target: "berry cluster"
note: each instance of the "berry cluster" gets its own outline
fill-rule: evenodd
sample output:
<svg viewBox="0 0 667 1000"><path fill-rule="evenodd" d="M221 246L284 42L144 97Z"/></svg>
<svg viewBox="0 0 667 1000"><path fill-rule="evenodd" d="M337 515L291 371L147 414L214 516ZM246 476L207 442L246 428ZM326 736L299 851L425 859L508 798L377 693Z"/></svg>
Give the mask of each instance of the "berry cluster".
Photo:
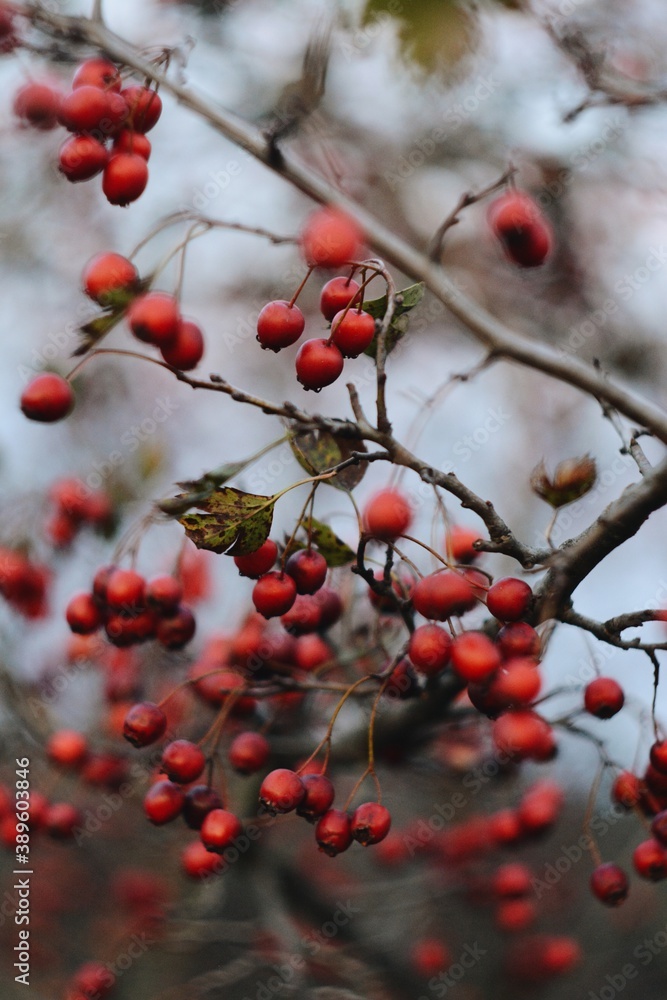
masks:
<svg viewBox="0 0 667 1000"><path fill-rule="evenodd" d="M43 618L48 612L47 593L50 576L49 570L44 566L34 563L22 553L8 548L0 548L0 593L9 604L19 613L29 619Z"/></svg>
<svg viewBox="0 0 667 1000"><path fill-rule="evenodd" d="M89 526L104 533L113 525L113 509L111 499L103 489L92 490L82 481L75 478L66 478L57 481L51 488L48 495L52 507L52 511L46 523L45 529L47 536L57 548L65 548L70 545L83 526Z"/></svg>

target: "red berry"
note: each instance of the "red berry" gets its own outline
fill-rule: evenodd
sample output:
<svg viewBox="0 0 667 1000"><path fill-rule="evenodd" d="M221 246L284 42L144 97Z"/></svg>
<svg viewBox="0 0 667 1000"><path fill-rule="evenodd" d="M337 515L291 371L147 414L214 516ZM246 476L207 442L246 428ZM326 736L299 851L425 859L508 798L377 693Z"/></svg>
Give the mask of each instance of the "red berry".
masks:
<svg viewBox="0 0 667 1000"><path fill-rule="evenodd" d="M156 704L149 702L140 702L130 708L125 718L123 728L123 735L131 744L138 748L146 746L157 741L165 733L167 725L167 719L163 710Z"/></svg>
<svg viewBox="0 0 667 1000"><path fill-rule="evenodd" d="M107 604L111 608L128 612L145 608L146 598L144 577L132 570L114 569L107 578L105 598Z"/></svg>
<svg viewBox="0 0 667 1000"><path fill-rule="evenodd" d="M388 809L379 803L367 802L356 808L351 818L351 833L353 838L364 846L375 844L383 840L389 832L391 824L391 816Z"/></svg>
<svg viewBox="0 0 667 1000"><path fill-rule="evenodd" d="M462 614L476 605L477 600L470 584L463 576L454 571L444 570L425 576L416 583L412 591L412 598L414 609L426 618L443 621L452 616Z"/></svg>
<svg viewBox="0 0 667 1000"><path fill-rule="evenodd" d="M290 305L286 300L275 300L266 304L260 312L257 323L257 339L263 348L277 352L284 348L293 344L298 340L305 328L305 319L300 309L295 305Z"/></svg>
<svg viewBox="0 0 667 1000"><path fill-rule="evenodd" d="M545 759L553 752L554 739L551 727L542 717L529 710L512 710L502 714L493 724L493 738L495 746L515 760L530 758L538 760Z"/></svg>
<svg viewBox="0 0 667 1000"><path fill-rule="evenodd" d="M365 531L374 537L383 540L394 540L407 532L412 522L413 511L408 500L400 491L390 488L379 491L371 497L364 508L362 517Z"/></svg>
<svg viewBox="0 0 667 1000"><path fill-rule="evenodd" d="M301 636L318 631L321 627L321 606L317 595L298 595L291 609L281 616L281 623L284 629L292 635Z"/></svg>
<svg viewBox="0 0 667 1000"><path fill-rule="evenodd" d="M361 250L363 235L358 223L344 212L334 207L324 207L313 212L309 217L301 233L301 248L305 259L309 266L313 265L330 268L340 267L355 258Z"/></svg>
<svg viewBox="0 0 667 1000"><path fill-rule="evenodd" d="M617 865L613 863L605 863L598 866L593 872L590 878L590 886L593 893L600 901L611 907L619 906L627 897L629 889L628 880L624 871Z"/></svg>
<svg viewBox="0 0 667 1000"><path fill-rule="evenodd" d="M222 802L219 795L209 785L199 784L191 788L186 792L182 810L183 818L190 828L199 830L205 818L211 811L222 808Z"/></svg>
<svg viewBox="0 0 667 1000"><path fill-rule="evenodd" d="M437 938L424 938L414 942L410 950L410 956L411 964L419 978L430 979L443 972L452 965L452 957L450 951L444 943Z"/></svg>
<svg viewBox="0 0 667 1000"><path fill-rule="evenodd" d="M298 351L295 364L297 377L304 389L318 392L323 388L335 382L342 372L344 365L343 355L336 346L325 339L311 339L303 343Z"/></svg>
<svg viewBox="0 0 667 1000"><path fill-rule="evenodd" d="M339 349L344 357L355 358L364 352L372 342L375 335L375 320L370 314L350 309L346 312L342 311L333 318L331 329L331 338L333 342Z"/></svg>
<svg viewBox="0 0 667 1000"><path fill-rule="evenodd" d="M667 740L658 740L650 747L650 761L655 770L663 774L667 775Z"/></svg>
<svg viewBox="0 0 667 1000"><path fill-rule="evenodd" d="M201 841L197 840L187 845L181 853L181 865L185 874L192 878L201 879L220 872L225 864L215 853L210 852Z"/></svg>
<svg viewBox="0 0 667 1000"><path fill-rule="evenodd" d="M72 83L72 90L84 86L92 86L107 91L120 93L121 87L121 78L119 70L113 63L106 59L99 57L84 61L76 70Z"/></svg>
<svg viewBox="0 0 667 1000"><path fill-rule="evenodd" d="M278 548L275 542L268 538L256 551L248 555L234 557L234 562L239 571L240 575L256 579L264 575L269 572L275 563L278 552Z"/></svg>
<svg viewBox="0 0 667 1000"><path fill-rule="evenodd" d="M311 549L294 552L288 559L285 566L285 570L295 581L297 593L301 595L311 595L320 590L326 579L328 568L326 560L322 554Z"/></svg>
<svg viewBox="0 0 667 1000"><path fill-rule="evenodd" d="M493 696L501 702L503 707L519 707L531 703L537 696L541 688L541 677L534 660L527 658L517 658L508 661L493 679L491 685Z"/></svg>
<svg viewBox="0 0 667 1000"><path fill-rule="evenodd" d="M82 278L84 291L93 300L104 306L112 304L120 297L118 293L131 294L137 286L139 275L135 266L126 258L119 254L110 252L95 255L85 266Z"/></svg>
<svg viewBox="0 0 667 1000"><path fill-rule="evenodd" d="M614 801L628 809L632 808L638 804L642 795L642 786L639 778L631 772L627 771L622 771L615 779L612 786L611 796Z"/></svg>
<svg viewBox="0 0 667 1000"><path fill-rule="evenodd" d="M200 829L200 835L203 845L210 851L221 853L228 847L242 834L242 827L241 823L236 815L224 809L214 809L205 816Z"/></svg>
<svg viewBox="0 0 667 1000"><path fill-rule="evenodd" d="M247 775L255 773L263 768L270 755L270 745L267 739L259 733L248 731L237 734L231 744L229 750L229 761L233 768L240 773Z"/></svg>
<svg viewBox="0 0 667 1000"><path fill-rule="evenodd" d="M162 753L161 762L161 768L171 781L186 784L196 780L203 772L206 762L206 758L203 752L196 744L184 739L173 741L166 745Z"/></svg>
<svg viewBox="0 0 667 1000"><path fill-rule="evenodd" d="M498 906L494 916L495 924L500 930L511 933L523 931L534 924L537 914L537 909L535 904L532 900L520 898L503 900Z"/></svg>
<svg viewBox="0 0 667 1000"><path fill-rule="evenodd" d="M159 643L167 649L172 650L181 650L193 637L196 630L196 620L191 610L184 605L179 605L174 613L166 614L162 612L155 629L155 635Z"/></svg>
<svg viewBox="0 0 667 1000"><path fill-rule="evenodd" d="M57 126L60 107L63 98L60 92L47 83L31 82L26 84L17 91L14 98L14 113L28 125L41 130L50 130Z"/></svg>
<svg viewBox="0 0 667 1000"><path fill-rule="evenodd" d="M115 976L105 965L99 962L92 961L84 964L75 972L72 981L73 988L85 997L94 1000L103 1000L114 986Z"/></svg>
<svg viewBox="0 0 667 1000"><path fill-rule="evenodd" d="M59 152L59 171L71 182L78 182L90 179L103 171L109 161L109 154L104 145L96 139L88 135L74 135L63 143Z"/></svg>
<svg viewBox="0 0 667 1000"><path fill-rule="evenodd" d="M473 546L481 537L477 530L459 525L453 525L445 537L445 548L448 558L455 563L470 563L481 554Z"/></svg>
<svg viewBox="0 0 667 1000"><path fill-rule="evenodd" d="M659 881L667 877L667 850L658 840L651 838L639 844L633 852L633 862L635 869L639 875L652 881Z"/></svg>
<svg viewBox="0 0 667 1000"><path fill-rule="evenodd" d="M314 822L331 808L335 795L335 789L330 779L323 774L312 773L301 775L301 780L306 793L296 809L298 815L305 818L310 822Z"/></svg>
<svg viewBox="0 0 667 1000"><path fill-rule="evenodd" d="M525 193L511 191L496 199L489 207L489 222L494 233L500 241L507 256L513 262L524 267L540 266L549 255L553 242L551 228L535 201Z"/></svg>
<svg viewBox="0 0 667 1000"><path fill-rule="evenodd" d="M125 101L129 110L128 126L136 132L143 134L151 130L159 120L162 110L162 101L156 91L142 86L130 86L120 92Z"/></svg>
<svg viewBox="0 0 667 1000"><path fill-rule="evenodd" d="M667 809L666 809L659 812L654 818L651 825L651 832L656 840L658 840L663 846L667 846Z"/></svg>
<svg viewBox="0 0 667 1000"><path fill-rule="evenodd" d="M532 591L529 585L521 580L509 577L494 583L489 589L487 595L487 606L490 613L503 622L517 621L524 617L529 609L532 598Z"/></svg>
<svg viewBox="0 0 667 1000"><path fill-rule="evenodd" d="M66 619L72 632L83 635L90 635L97 631L102 625L103 617L98 604L90 593L85 592L76 595L69 601L66 611Z"/></svg>
<svg viewBox="0 0 667 1000"><path fill-rule="evenodd" d="M331 279L322 288L320 299L320 309L326 320L332 320L338 313L346 308L361 304L360 286L357 282L349 278L340 276Z"/></svg>
<svg viewBox="0 0 667 1000"><path fill-rule="evenodd" d="M621 686L612 678L598 677L588 684L584 693L584 704L587 712L601 719L606 719L610 718L619 712L623 706L625 699L624 692Z"/></svg>
<svg viewBox="0 0 667 1000"><path fill-rule="evenodd" d="M270 772L263 781L260 788L260 804L272 815L289 812L297 808L305 796L305 788L301 779L295 772L289 769L280 768Z"/></svg>
<svg viewBox="0 0 667 1000"><path fill-rule="evenodd" d="M47 756L55 763L65 767L77 768L82 765L88 753L88 742L83 734L74 730L59 730L51 735L46 746Z"/></svg>
<svg viewBox="0 0 667 1000"><path fill-rule="evenodd" d="M146 188L148 181L148 169L145 158L135 153L113 153L104 169L102 188L108 201L114 205L125 206L137 200Z"/></svg>
<svg viewBox="0 0 667 1000"><path fill-rule="evenodd" d="M182 587L179 581L174 576L164 575L153 578L146 584L145 595L148 605L155 608L160 614L168 616L176 612L182 599Z"/></svg>
<svg viewBox="0 0 667 1000"><path fill-rule="evenodd" d="M74 836L75 830L82 827L83 819L81 811L71 804L63 802L48 804L44 819L44 827L46 831L53 839L66 840Z"/></svg>
<svg viewBox="0 0 667 1000"><path fill-rule="evenodd" d="M21 409L24 415L29 419L41 422L55 422L64 418L70 413L74 405L74 396L70 384L62 377L54 373L44 373L35 377L24 389L20 401Z"/></svg>
<svg viewBox="0 0 667 1000"><path fill-rule="evenodd" d="M529 867L519 862L512 862L500 866L495 873L492 880L492 891L498 898L514 898L529 895L532 890L533 877Z"/></svg>
<svg viewBox="0 0 667 1000"><path fill-rule="evenodd" d="M417 671L427 676L436 675L446 667L450 660L452 643L451 635L437 625L422 625L415 630L411 636L408 648L408 654L412 663Z"/></svg>
<svg viewBox="0 0 667 1000"><path fill-rule="evenodd" d="M127 321L133 334L141 341L154 344L160 347L175 342L181 321L179 305L175 297L163 292L148 292L134 299L127 312Z"/></svg>
<svg viewBox="0 0 667 1000"><path fill-rule="evenodd" d="M266 618L278 617L288 612L295 602L297 595L296 584L290 575L277 571L270 571L259 578L253 588L252 599L256 610Z"/></svg>
<svg viewBox="0 0 667 1000"><path fill-rule="evenodd" d="M200 327L194 322L187 320L181 320L174 340L161 346L161 352L165 362L180 371L189 371L197 367L204 354L204 337Z"/></svg>
<svg viewBox="0 0 667 1000"><path fill-rule="evenodd" d="M504 657L508 659L516 657L539 657L541 644L539 636L535 629L527 623L519 622L511 622L500 629L496 638L497 643Z"/></svg>
<svg viewBox="0 0 667 1000"><path fill-rule="evenodd" d="M87 133L94 132L96 138L102 141L110 134L109 129L104 130L103 125L109 124L112 112L111 95L96 86L82 85L63 98L59 113L59 120L69 131L77 133Z"/></svg>
<svg viewBox="0 0 667 1000"><path fill-rule="evenodd" d="M127 153L139 155L148 162L152 151L151 141L144 135L127 128L123 128L115 137L113 143L113 153Z"/></svg>
<svg viewBox="0 0 667 1000"><path fill-rule="evenodd" d="M561 810L564 799L562 788L554 782L545 780L536 783L526 792L518 807L517 814L520 824L523 834L536 834L548 829L555 823Z"/></svg>
<svg viewBox="0 0 667 1000"><path fill-rule="evenodd" d="M144 799L144 811L149 820L156 825L160 825L170 822L180 814L184 801L184 791L177 785L165 779L152 785Z"/></svg>
<svg viewBox="0 0 667 1000"><path fill-rule="evenodd" d="M346 850L352 843L352 834L350 818L346 812L336 809L330 809L318 820L315 830L315 836L320 850L332 857Z"/></svg>
<svg viewBox="0 0 667 1000"><path fill-rule="evenodd" d="M112 574L116 571L117 567L113 565L109 565L100 568L96 573L93 580L93 593L95 597L102 605L106 604L107 598L107 589L109 580Z"/></svg>

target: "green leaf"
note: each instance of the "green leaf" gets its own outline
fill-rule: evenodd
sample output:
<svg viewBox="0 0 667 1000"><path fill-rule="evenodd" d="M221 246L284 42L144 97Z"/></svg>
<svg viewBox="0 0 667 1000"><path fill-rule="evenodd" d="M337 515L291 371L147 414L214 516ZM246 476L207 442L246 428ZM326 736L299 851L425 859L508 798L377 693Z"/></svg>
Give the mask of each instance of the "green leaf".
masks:
<svg viewBox="0 0 667 1000"><path fill-rule="evenodd" d="M363 442L354 441L325 431L298 432L292 428L289 438L289 443L298 462L309 475L317 475L327 471L343 462L355 452L367 451ZM330 479L323 481L332 486L349 491L361 482L367 469L367 463L359 460L359 463L348 467Z"/></svg>
<svg viewBox="0 0 667 1000"><path fill-rule="evenodd" d="M329 526L313 518L311 522L311 539L325 559L330 569L348 564L356 559L356 554L350 547L337 536ZM306 548L307 542L296 541L291 548L296 550Z"/></svg>
<svg viewBox="0 0 667 1000"><path fill-rule="evenodd" d="M232 487L223 487L214 491L206 498L194 504L203 514L185 514L178 519L185 529L187 536L200 548L230 555L247 555L257 550L268 538L271 528L275 501L273 497L245 493Z"/></svg>
<svg viewBox="0 0 667 1000"><path fill-rule="evenodd" d="M396 304L393 317L385 338L386 353L389 354L406 333L408 328L409 318L407 314L420 303L424 295L425 287L423 283L418 283L410 286L396 294ZM376 319L382 319L386 313L388 301L386 294L381 298L364 302L362 308ZM364 353L375 360L377 353L377 335Z"/></svg>
<svg viewBox="0 0 667 1000"><path fill-rule="evenodd" d="M393 15L399 23L399 36L403 58L427 72L446 72L457 68L459 61L469 52L471 45L471 13L457 0L412 0L398 3L394 0L367 0L363 17L363 25L369 27Z"/></svg>

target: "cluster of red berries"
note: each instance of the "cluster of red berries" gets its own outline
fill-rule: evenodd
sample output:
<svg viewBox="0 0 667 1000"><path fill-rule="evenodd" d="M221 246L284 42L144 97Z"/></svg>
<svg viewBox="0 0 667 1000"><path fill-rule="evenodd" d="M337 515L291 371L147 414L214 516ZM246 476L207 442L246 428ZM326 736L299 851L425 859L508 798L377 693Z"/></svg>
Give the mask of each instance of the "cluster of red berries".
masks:
<svg viewBox="0 0 667 1000"><path fill-rule="evenodd" d="M33 562L23 553L7 548L0 548L0 593L14 609L27 618L31 619L42 618L48 613L47 592L50 579L50 572L46 567Z"/></svg>
<svg viewBox="0 0 667 1000"><path fill-rule="evenodd" d="M145 189L148 181L148 161L152 147L145 134L158 122L162 109L162 102L156 90L138 85L123 86L119 68L107 59L99 57L82 62L75 72L70 94L63 94L49 82L31 81L19 89L14 100L14 110L19 119L27 125L42 130L49 130L60 124L73 134L62 145L59 154L59 171L71 182L86 181L103 172L102 188L107 200L114 205L125 206L138 199Z"/></svg>
<svg viewBox="0 0 667 1000"><path fill-rule="evenodd" d="M106 566L96 572L91 592L82 592L71 598L66 610L67 622L73 632L82 635L91 635L103 627L108 640L116 646L125 647L155 639L169 650L183 649L195 633L195 620L191 610L182 603L182 586L174 576L159 576L148 582L135 571Z"/></svg>
<svg viewBox="0 0 667 1000"><path fill-rule="evenodd" d="M88 525L103 532L113 525L113 505L108 495L103 489L91 489L81 480L74 478L66 478L55 482L50 489L48 496L52 506L52 511L45 528L48 537L57 548L65 548L69 546L82 528Z"/></svg>
<svg viewBox="0 0 667 1000"><path fill-rule="evenodd" d="M50 802L42 793L31 789L28 799L26 811L20 809L17 815L14 797L10 795L9 791L4 785L0 785L0 843L9 850L16 851L17 845L26 844L35 834L43 832L56 840L67 840L72 838L76 829L81 827L82 818L80 810L68 802Z"/></svg>
<svg viewBox="0 0 667 1000"><path fill-rule="evenodd" d="M488 210L489 223L494 234L499 240L508 259L519 266L526 268L538 267L543 264L551 252L553 244L553 234L550 224L537 204L528 193L510 190L492 202Z"/></svg>

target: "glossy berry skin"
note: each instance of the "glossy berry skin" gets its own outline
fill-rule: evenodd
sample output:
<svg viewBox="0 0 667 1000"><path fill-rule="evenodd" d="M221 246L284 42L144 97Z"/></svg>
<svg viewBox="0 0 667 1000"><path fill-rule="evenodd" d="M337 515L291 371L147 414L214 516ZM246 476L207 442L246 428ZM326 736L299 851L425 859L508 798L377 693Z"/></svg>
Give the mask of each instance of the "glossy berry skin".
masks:
<svg viewBox="0 0 667 1000"><path fill-rule="evenodd" d="M59 112L59 122L72 132L79 133L100 132L95 137L103 140L109 133L101 129L101 124L109 120L112 108L109 94L97 87L85 85L74 90L63 98Z"/></svg>
<svg viewBox="0 0 667 1000"><path fill-rule="evenodd" d="M82 765L88 753L88 742L83 734L74 730L60 730L53 733L47 742L46 752L51 761L63 767L72 768L77 768Z"/></svg>
<svg viewBox="0 0 667 1000"><path fill-rule="evenodd" d="M659 881L667 877L667 850L658 840L651 838L640 843L633 853L633 864L637 873L642 877L654 881Z"/></svg>
<svg viewBox="0 0 667 1000"><path fill-rule="evenodd" d="M222 853L228 847L242 834L242 826L237 816L225 809L215 809L207 814L200 829L200 837L207 850L218 853Z"/></svg>
<svg viewBox="0 0 667 1000"><path fill-rule="evenodd" d="M248 555L240 556L234 556L234 562L241 576L257 579L270 571L275 564L278 552L278 548L275 542L268 538L256 551Z"/></svg>
<svg viewBox="0 0 667 1000"><path fill-rule="evenodd" d="M40 422L56 422L66 417L71 411L74 405L74 395L70 384L62 377L54 373L44 373L35 377L23 390L20 401L21 410L28 419Z"/></svg>
<svg viewBox="0 0 667 1000"><path fill-rule="evenodd" d="M134 300L127 311L127 322L134 336L141 341L154 344L160 347L170 344L176 339L181 321L180 311L177 300L167 293L157 291L143 294Z"/></svg>
<svg viewBox="0 0 667 1000"><path fill-rule="evenodd" d="M162 825L175 819L181 812L184 801L184 792L178 785L168 780L163 780L152 785L145 796L143 805L146 816L154 825Z"/></svg>
<svg viewBox="0 0 667 1000"><path fill-rule="evenodd" d="M252 598L256 610L267 619L283 615L289 611L295 602L297 595L296 585L292 577L287 574L276 571L270 571L258 579L253 589Z"/></svg>
<svg viewBox="0 0 667 1000"><path fill-rule="evenodd" d="M506 662L494 677L491 683L491 688L495 697L499 699L503 707L520 707L531 703L537 696L541 689L541 677L535 661L529 658L516 658Z"/></svg>
<svg viewBox="0 0 667 1000"><path fill-rule="evenodd" d="M287 559L285 570L295 581L297 593L301 595L311 595L320 590L326 579L328 568L325 558L322 554L311 549L305 549L294 553Z"/></svg>
<svg viewBox="0 0 667 1000"><path fill-rule="evenodd" d="M148 169L146 161L143 157L135 153L121 153L113 153L104 169L102 186L102 190L110 204L124 207L138 199L146 188L148 181Z"/></svg>
<svg viewBox="0 0 667 1000"><path fill-rule="evenodd" d="M298 815L313 823L330 809L335 797L335 789L330 779L323 774L305 774L300 777L306 793L295 811Z"/></svg>
<svg viewBox="0 0 667 1000"><path fill-rule="evenodd" d="M305 796L305 788L301 779L294 771L284 768L279 768L270 772L263 781L260 788L260 804L272 815L289 812L297 808Z"/></svg>
<svg viewBox="0 0 667 1000"><path fill-rule="evenodd" d="M320 310L325 318L330 321L340 312L346 308L361 304L360 285L355 281L342 276L332 278L323 286L320 297Z"/></svg>
<svg viewBox="0 0 667 1000"><path fill-rule="evenodd" d="M667 775L667 740L658 740L650 747L650 761L655 770L663 774Z"/></svg>
<svg viewBox="0 0 667 1000"><path fill-rule="evenodd" d="M34 128L45 131L55 128L58 123L58 116L62 100L62 96L58 90L48 84L34 81L26 84L17 91L14 97L13 108L15 114L26 124Z"/></svg>
<svg viewBox="0 0 667 1000"><path fill-rule="evenodd" d="M113 143L113 153L129 153L138 155L148 162L151 156L152 148L150 140L143 134L135 132L128 128L123 128L115 137Z"/></svg>
<svg viewBox="0 0 667 1000"><path fill-rule="evenodd" d="M531 625L521 622L513 622L503 626L496 637L496 641L504 657L508 659L516 657L539 657L541 644L539 635Z"/></svg>
<svg viewBox="0 0 667 1000"><path fill-rule="evenodd" d="M367 801L356 808L351 818L351 833L353 838L364 846L375 844L383 840L389 832L391 825L391 816L388 810L381 804Z"/></svg>
<svg viewBox="0 0 667 1000"><path fill-rule="evenodd" d="M541 716L531 710L512 710L503 713L493 724L493 740L497 749L508 754L514 761L528 758L537 760L546 759L553 753L554 739L551 727Z"/></svg>
<svg viewBox="0 0 667 1000"><path fill-rule="evenodd" d="M375 335L375 320L370 314L350 309L346 312L342 311L333 318L331 329L331 339L345 358L356 358L366 350L372 342Z"/></svg>
<svg viewBox="0 0 667 1000"><path fill-rule="evenodd" d="M101 626L103 622L103 617L99 605L91 594L84 592L71 597L66 609L66 620L72 632L76 634L87 635L95 633Z"/></svg>
<svg viewBox="0 0 667 1000"><path fill-rule="evenodd" d="M189 371L197 367L204 354L204 337L200 327L195 323L189 320L181 320L174 340L161 346L162 356L165 362L180 371Z"/></svg>
<svg viewBox="0 0 667 1000"><path fill-rule="evenodd" d="M141 86L132 86L122 89L121 94L125 101L129 110L128 127L139 133L144 134L152 129L160 118L162 110L162 101L157 93L149 88Z"/></svg>
<svg viewBox="0 0 667 1000"><path fill-rule="evenodd" d="M362 518L365 532L374 537L383 540L393 540L405 534L408 530L412 522L412 508L407 498L398 490L387 488L378 492L371 497L363 509Z"/></svg>
<svg viewBox="0 0 667 1000"><path fill-rule="evenodd" d="M510 577L496 582L489 589L487 595L487 606L490 613L502 622L514 622L524 618L529 609L532 598L532 591L529 585L520 579Z"/></svg>
<svg viewBox="0 0 667 1000"><path fill-rule="evenodd" d="M290 306L289 302L282 300L275 300L266 304L260 312L257 323L257 340L263 348L276 352L295 343L299 339L305 328L305 318L300 309L295 305Z"/></svg>
<svg viewBox="0 0 667 1000"><path fill-rule="evenodd" d="M412 591L412 598L414 609L425 617L442 622L453 615L460 615L474 607L477 602L473 589L464 577L454 571L442 570L424 577L416 583Z"/></svg>
<svg viewBox="0 0 667 1000"><path fill-rule="evenodd" d="M182 585L175 577L168 575L163 575L151 579L147 584L145 590L145 596L148 606L154 608L159 614L167 616L176 612L182 599L183 593Z"/></svg>
<svg viewBox="0 0 667 1000"><path fill-rule="evenodd" d="M308 265L330 268L340 267L355 258L360 251L363 240L363 234L356 221L341 210L331 207L324 207L313 212L307 220L301 234L301 250Z"/></svg>
<svg viewBox="0 0 667 1000"><path fill-rule="evenodd" d="M623 689L613 678L599 677L587 684L584 694L584 703L586 711L600 719L608 719L617 714L623 706L625 698Z"/></svg>
<svg viewBox="0 0 667 1000"><path fill-rule="evenodd" d="M72 89L76 89L82 86L90 86L120 94L121 86L121 77L118 68L109 60L102 58L93 58L83 62L77 69L74 75L72 83Z"/></svg>
<svg viewBox="0 0 667 1000"><path fill-rule="evenodd" d="M436 625L423 625L414 630L409 642L408 654L411 661L417 671L426 676L434 676L441 672L450 662L452 642L451 636L443 629Z"/></svg>
<svg viewBox="0 0 667 1000"><path fill-rule="evenodd" d="M157 622L155 629L155 636L161 645L170 650L181 650L193 637L196 630L196 620L191 610L187 606L180 604L174 613L168 614L162 613Z"/></svg>
<svg viewBox="0 0 667 1000"><path fill-rule="evenodd" d="M463 679L467 681L476 682L486 679L497 671L501 662L500 652L495 644L483 633L470 631L458 634L452 642L451 659L452 669Z"/></svg>
<svg viewBox="0 0 667 1000"><path fill-rule="evenodd" d="M167 718L164 712L158 705L151 702L140 702L130 708L125 718L123 728L123 735L132 745L138 748L149 745L160 739L167 729Z"/></svg>
<svg viewBox="0 0 667 1000"><path fill-rule="evenodd" d="M63 143L59 152L59 170L65 176L67 180L74 183L88 180L102 172L108 163L109 154L105 146L96 139L88 135L74 135Z"/></svg>
<svg viewBox="0 0 667 1000"><path fill-rule="evenodd" d="M187 740L183 739L173 741L165 746L161 759L161 768L167 775L170 780L183 784L189 783L197 779L203 771L206 763L206 757L198 746Z"/></svg>
<svg viewBox="0 0 667 1000"><path fill-rule="evenodd" d="M137 269L128 259L117 253L108 252L96 255L85 266L82 277L83 289L90 298L104 306L111 304L117 299L120 293L131 294L138 284L139 276Z"/></svg>
<svg viewBox="0 0 667 1000"><path fill-rule="evenodd" d="M311 339L303 343L298 351L295 364L297 379L304 389L318 392L323 388L335 382L343 371L344 363L343 355L335 345L324 339Z"/></svg>
<svg viewBox="0 0 667 1000"><path fill-rule="evenodd" d="M605 863L598 866L593 872L590 878L590 886L594 895L607 906L615 907L621 904L627 897L629 889L628 880L624 871L617 865L613 863Z"/></svg>
<svg viewBox="0 0 667 1000"><path fill-rule="evenodd" d="M350 818L346 812L336 809L329 809L318 821L315 828L315 837L320 850L332 858L348 849L353 840Z"/></svg>
<svg viewBox="0 0 667 1000"><path fill-rule="evenodd" d="M183 850L181 856L181 866L185 874L193 879L203 879L220 872L224 865L224 861L206 848L200 840L189 843Z"/></svg>
<svg viewBox="0 0 667 1000"><path fill-rule="evenodd" d="M114 569L107 579L105 597L107 605L111 608L122 611L142 610L146 605L145 582L144 577L132 570Z"/></svg>
<svg viewBox="0 0 667 1000"><path fill-rule="evenodd" d="M199 784L191 788L186 792L182 811L183 818L188 826L192 829L200 829L205 818L211 811L222 808L222 802L217 792L207 785Z"/></svg>
<svg viewBox="0 0 667 1000"><path fill-rule="evenodd" d="M553 240L551 228L538 206L531 197L524 193L512 191L501 196L490 205L488 215L492 230L501 243L508 259L522 267L537 267L544 263L551 251Z"/></svg>
<svg viewBox="0 0 667 1000"><path fill-rule="evenodd" d="M248 731L237 734L230 746L228 755L230 763L235 770L241 774L248 775L255 773L263 768L270 756L270 745L267 739L259 733Z"/></svg>

